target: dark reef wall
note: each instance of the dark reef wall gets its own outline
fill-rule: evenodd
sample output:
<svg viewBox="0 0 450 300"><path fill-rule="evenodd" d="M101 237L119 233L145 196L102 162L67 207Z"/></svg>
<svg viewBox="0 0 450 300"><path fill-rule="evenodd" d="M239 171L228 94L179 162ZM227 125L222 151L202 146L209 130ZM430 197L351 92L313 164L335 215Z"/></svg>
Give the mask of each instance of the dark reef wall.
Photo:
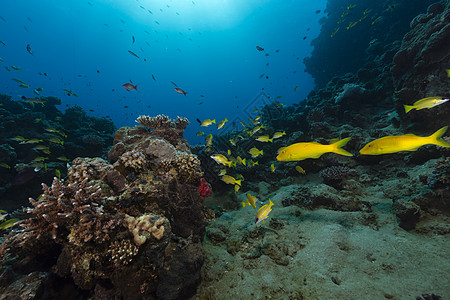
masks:
<svg viewBox="0 0 450 300"><path fill-rule="evenodd" d="M450 67L450 1L431 4L426 13L416 16L411 23L411 29L404 37L400 48L393 60L394 65L391 69L394 78L396 106L404 121L412 126L419 127L429 127L436 128L440 126L449 125L450 117L450 105L442 105L431 110L427 109L419 111L413 111L404 115L403 104L411 105L415 100L432 96L439 96L445 98L450 98L450 79L447 71Z"/></svg>
<svg viewBox="0 0 450 300"><path fill-rule="evenodd" d="M426 12L427 6L436 1L430 0L411 0L381 1L363 0L359 1L339 0L329 0L327 4L326 17L320 20L322 27L319 36L311 42L314 48L310 57L305 58L306 71L313 76L318 87L322 87L335 76L350 72L355 73L368 59L368 51L374 51L397 40L401 40L406 32L408 32L411 20L421 13Z"/></svg>
<svg viewBox="0 0 450 300"><path fill-rule="evenodd" d="M41 192L41 183L50 184L54 176L59 177L64 177L67 171L67 164L77 156L90 157L100 156L105 157L111 143L115 128L113 122L109 120L90 116L79 106L68 108L63 114L56 106L61 104L61 100L55 97L41 97L42 104L19 100L14 100L9 96L0 94L0 198L1 208L10 211L28 204L28 196L37 197Z"/></svg>

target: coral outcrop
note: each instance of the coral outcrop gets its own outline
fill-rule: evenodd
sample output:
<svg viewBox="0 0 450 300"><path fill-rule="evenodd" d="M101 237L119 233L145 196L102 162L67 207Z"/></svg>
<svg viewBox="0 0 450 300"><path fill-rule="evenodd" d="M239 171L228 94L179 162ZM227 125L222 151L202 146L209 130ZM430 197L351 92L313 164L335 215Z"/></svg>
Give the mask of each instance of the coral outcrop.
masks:
<svg viewBox="0 0 450 300"><path fill-rule="evenodd" d="M142 127L122 128L116 132L114 143L109 155L111 163L99 158L78 158L74 160L65 179L54 178L52 186L43 185L44 196L37 200L30 198L31 207L26 218L20 222L20 228L12 230L0 247L5 269L8 265L7 258L29 259L25 266L18 268L11 264L19 277L30 272L44 272L71 279L77 287L93 297L107 296L129 299L177 299L184 298L193 293L200 279L200 268L204 259L201 243L205 230L205 212L202 195L197 190L203 175L198 158L190 152L182 135L186 123L185 119L179 118L173 123L162 117L152 119L147 117L147 125L156 126L152 132ZM172 138L170 143L164 137Z"/></svg>

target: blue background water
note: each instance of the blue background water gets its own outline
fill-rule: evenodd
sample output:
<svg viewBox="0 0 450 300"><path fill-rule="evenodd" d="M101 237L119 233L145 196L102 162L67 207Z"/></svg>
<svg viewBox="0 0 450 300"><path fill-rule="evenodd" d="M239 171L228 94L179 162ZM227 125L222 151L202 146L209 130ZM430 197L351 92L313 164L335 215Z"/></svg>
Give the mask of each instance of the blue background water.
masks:
<svg viewBox="0 0 450 300"><path fill-rule="evenodd" d="M301 101L314 86L312 78L304 72L303 58L312 51L310 41L319 33L319 18L324 16L325 0L307 1L216 0L132 1L117 0L65 1L4 0L0 2L0 14L6 21L0 20L0 38L6 45L0 45L0 57L5 61L0 63L1 92L11 95L18 100L21 96L34 97L33 88L43 87L42 96L56 96L63 100L62 111L69 105L78 104L95 116L110 116L117 126L134 126L138 114L150 115L165 114L173 118L178 115L186 117L192 122L184 134L190 143L200 143L205 138L194 135L199 130L216 133L215 125L202 130L194 119L210 118L219 121L227 117L231 126L232 120L246 120L256 107L282 96L279 101L287 105ZM126 91L121 85L130 81L138 86L138 91ZM30 89L20 88L11 78L18 78L30 84ZM187 96L176 94L172 81L187 92ZM12 65L20 67L22 71L8 71L3 67ZM63 89L68 89L78 94L78 98L65 95ZM26 44L30 44L33 56L26 51ZM263 53L256 50L257 44L264 48ZM131 55L128 50L138 54L139 59ZM45 72L48 76L38 75Z"/></svg>

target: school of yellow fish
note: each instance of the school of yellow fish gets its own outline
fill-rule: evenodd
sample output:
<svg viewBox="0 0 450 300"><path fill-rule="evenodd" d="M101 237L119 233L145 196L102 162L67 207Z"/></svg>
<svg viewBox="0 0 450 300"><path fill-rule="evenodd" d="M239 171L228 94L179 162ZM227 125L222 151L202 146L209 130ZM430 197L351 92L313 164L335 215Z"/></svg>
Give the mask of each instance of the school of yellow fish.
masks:
<svg viewBox="0 0 450 300"><path fill-rule="evenodd" d="M225 154L217 153L209 156L220 165L225 166L218 174L223 182L234 186L235 193L237 193L242 185L243 177L240 173L236 173L236 178L228 174L226 168L247 167L252 167L260 163L252 160L264 155L264 150L253 147L246 151L238 145L239 141L252 139L256 142L267 143L273 143L274 140L279 139L286 135L286 131L276 132L271 137L267 134L255 136L255 134L266 129L261 122L261 114L254 118L249 118L250 124L239 123L244 127L236 137L229 139L230 147ZM436 145L449 148L450 144L442 139L442 137L448 129L447 125L434 133L425 137L408 134L397 136L386 136L367 143L359 152L360 155L378 155L395 153L403 151L415 151L419 148L425 145ZM277 152L276 161L285 162L292 162L319 158L326 153L333 153L350 157L354 155L342 148L349 142L350 136L340 140L336 139L331 140L329 144L322 144L315 142L301 142L292 144L288 146L279 148ZM404 105L406 114L411 110L429 109L445 103L450 100L440 97L428 97L417 101L412 105ZM269 203L260 207L256 214L255 224L265 220L268 216L272 209L273 203L269 198ZM247 192L247 201L242 203L242 207L251 206L255 209L259 199ZM204 150L207 152L212 151L213 139L213 135L209 134L205 139L206 143ZM199 126L209 126L215 122L215 119L205 119ZM300 166L296 164L295 169L299 174L305 175L306 171ZM217 125L217 130L221 129L228 120L226 118ZM275 163L271 163L270 170L274 174L276 171ZM241 156L249 155L251 156L242 158ZM239 154L235 157L232 153Z"/></svg>

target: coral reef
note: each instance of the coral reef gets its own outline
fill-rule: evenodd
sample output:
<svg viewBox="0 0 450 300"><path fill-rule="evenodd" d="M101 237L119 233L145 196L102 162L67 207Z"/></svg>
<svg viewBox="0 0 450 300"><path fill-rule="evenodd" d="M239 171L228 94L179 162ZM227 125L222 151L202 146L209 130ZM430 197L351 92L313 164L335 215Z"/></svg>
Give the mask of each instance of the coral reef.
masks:
<svg viewBox="0 0 450 300"><path fill-rule="evenodd" d="M137 118L136 122L145 127L151 129L153 134L157 136L161 137L165 139L175 146L176 141L183 140L183 133L189 122L186 118L184 118L177 116L177 119L172 121L169 117L164 115L160 115L153 117L142 115Z"/></svg>
<svg viewBox="0 0 450 300"><path fill-rule="evenodd" d="M0 155L0 200L3 209L13 210L27 204L29 196L36 197L41 193L41 183L51 184L54 176L65 177L67 170L67 163L78 156L92 157L97 156L106 156L115 129L113 124L110 120L87 116L85 111L79 106L70 107L63 113L55 107L61 103L60 99L53 97L41 97L41 101L45 101L45 107L23 101L14 101L12 97L0 94Z"/></svg>
<svg viewBox="0 0 450 300"><path fill-rule="evenodd" d="M198 158L191 153L180 133L186 125L185 119L179 118L176 124L150 132L142 127L119 129L115 135L114 146L110 152L111 163L99 158L78 158L73 161L65 179L54 178L52 186L42 184L44 195L38 201L30 198L31 206L26 217L19 223L20 227L12 230L3 242L0 249L5 269L10 263L18 277L37 271L71 279L79 289L92 296L106 295L129 299L180 299L193 293L200 280L200 268L204 259L201 243L205 229L205 213L202 196L197 192L203 174ZM19 269L9 257L28 262ZM160 136L168 136L174 138L173 131L177 131L177 140L171 143ZM0 284L0 292L8 288ZM163 117L158 124L166 124ZM164 130L171 132L165 135Z"/></svg>

